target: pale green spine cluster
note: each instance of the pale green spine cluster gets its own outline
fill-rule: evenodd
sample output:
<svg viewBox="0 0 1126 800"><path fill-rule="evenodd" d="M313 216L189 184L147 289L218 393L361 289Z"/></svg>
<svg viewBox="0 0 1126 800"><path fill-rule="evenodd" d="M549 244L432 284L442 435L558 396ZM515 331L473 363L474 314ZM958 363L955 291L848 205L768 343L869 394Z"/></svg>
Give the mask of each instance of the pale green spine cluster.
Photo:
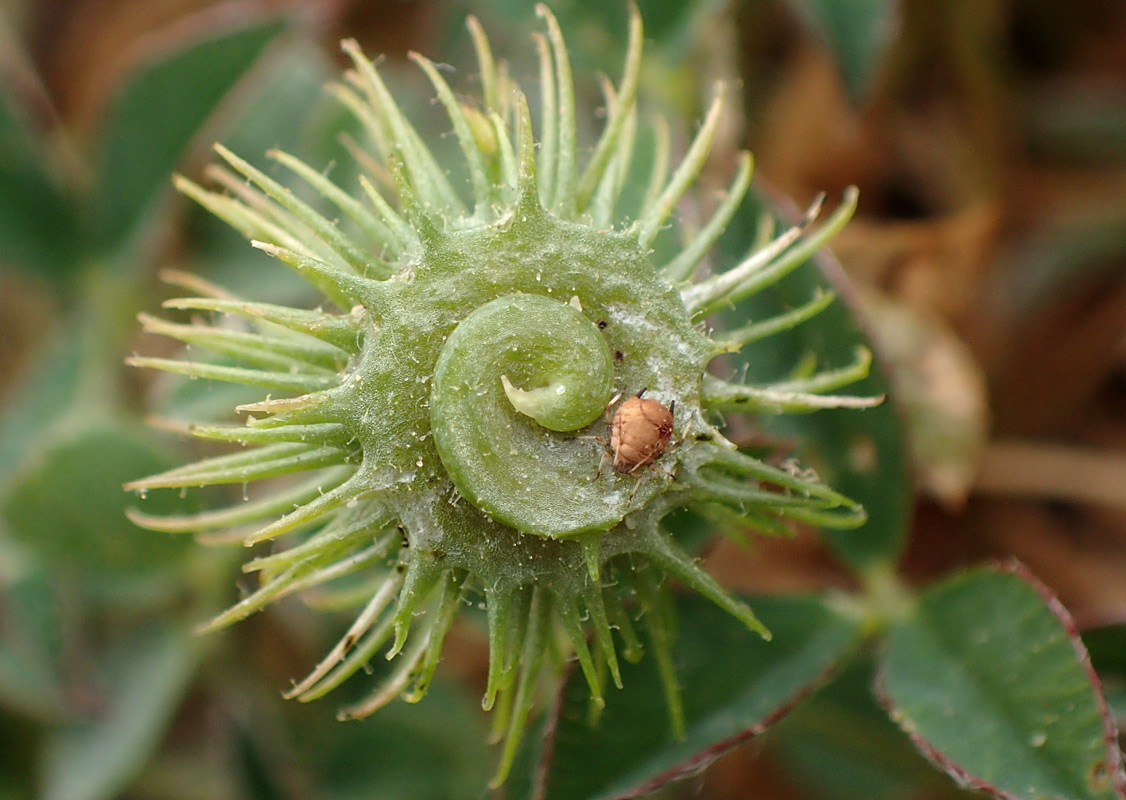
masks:
<svg viewBox="0 0 1126 800"><path fill-rule="evenodd" d="M583 165L576 137L575 97L567 51L554 16L540 6L548 34L536 38L541 70L538 144L525 96L496 64L480 26L470 21L481 73L482 107L465 107L430 60L412 53L448 112L465 163L466 193L437 161L354 41L343 45L356 67L332 91L362 121L373 151L356 155L364 170L357 198L289 154L270 157L318 192L332 209L326 217L273 178L221 147L216 150L230 169L212 169L218 192L178 177L176 186L319 289L339 313L246 302L196 279L175 280L199 296L169 300L166 308L218 315L181 324L143 316L145 329L218 354L224 363L136 357L131 364L264 388L268 398L239 408L246 424L192 424L191 434L247 447L130 484L134 490L243 483L303 472L313 475L262 498L184 517L132 516L145 528L234 537L248 545L284 537L285 547L247 562L261 588L211 621L211 630L231 624L288 595L358 573L369 577L358 614L339 644L287 695L304 701L323 696L382 652L395 665L383 684L343 717L364 717L396 697L420 700L437 668L443 639L468 594L483 595L488 615L490 666L484 706L493 709L503 748L497 783L508 773L541 674L573 652L600 707L605 676L621 686L618 657L641 658L640 621L663 678L674 733L684 729L662 584L669 577L708 597L763 635L769 635L749 609L708 576L659 524L671 509L702 504L727 506L764 530L774 531L788 518L834 527L859 526L865 515L856 504L811 477L771 466L736 449L717 429L715 411L792 412L871 405L878 400L830 394L868 373L866 351L850 366L764 387L727 382L705 372L710 359L802 323L833 301L827 293L779 316L707 338L699 324L707 314L767 287L807 260L851 216L855 193L818 229L817 210L725 272L690 282L743 198L751 177L751 157L742 155L733 183L709 221L663 266L651 263L650 248L697 177L711 149L724 105L720 91L682 162L671 171L667 137L659 127L645 199L637 208L619 209L634 164L643 29L635 10L623 80L605 88L606 125ZM603 468L607 433L604 410L612 394L643 391L675 411L675 447L634 476Z"/></svg>

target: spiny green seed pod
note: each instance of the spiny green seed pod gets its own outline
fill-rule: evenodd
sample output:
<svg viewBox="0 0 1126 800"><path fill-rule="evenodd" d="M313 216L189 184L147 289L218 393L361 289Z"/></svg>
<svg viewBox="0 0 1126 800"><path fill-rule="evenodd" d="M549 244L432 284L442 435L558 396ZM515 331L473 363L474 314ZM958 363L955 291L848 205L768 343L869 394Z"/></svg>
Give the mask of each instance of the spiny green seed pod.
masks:
<svg viewBox="0 0 1126 800"><path fill-rule="evenodd" d="M431 61L413 54L448 113L465 161L468 190L450 180L354 41L343 43L356 68L335 91L365 127L373 152L360 164L375 165L357 199L291 155L270 155L336 209L326 217L271 177L223 148L219 192L177 177L176 186L317 287L335 310L305 310L240 300L201 281L185 282L204 296L169 300L166 308L215 313L219 322L171 323L144 316L146 329L219 354L223 363L134 357L134 365L265 388L268 398L242 407L245 425L193 424L192 435L243 444L246 448L129 484L133 490L243 483L303 472L314 474L262 498L187 517L131 516L153 530L203 533L259 526L243 542L285 542L244 567L260 576L260 588L209 623L212 630L242 619L281 597L361 572L371 575L371 593L341 642L287 695L304 701L326 694L381 652L398 663L383 685L341 717L364 717L399 695L413 702L424 694L439 661L442 641L468 593L484 597L491 661L484 707L498 706L498 736L505 740L496 783L507 775L542 672L572 651L599 706L606 674L620 687L618 656L640 658L636 606L664 679L674 734L683 730L683 717L669 650L672 636L660 593L666 577L703 594L766 638L769 634L752 612L703 571L660 525L670 510L697 505L725 505L769 530L785 518L847 529L865 520L862 508L803 472L773 467L738 450L716 427L719 411L780 412L871 405L878 400L827 394L867 374L867 352L852 366L769 387L726 382L705 372L712 358L808 320L833 299L819 294L804 306L711 339L701 329L704 316L769 286L802 263L844 224L856 204L854 191L820 229L809 217L722 273L689 282L748 190L752 160L743 153L734 181L712 218L667 263L654 264L650 247L707 159L724 108L721 91L683 160L669 175L666 137L659 137L641 207L618 211L632 171L643 29L635 10L622 83L606 92L606 126L581 169L570 64L556 19L540 6L548 37L539 39L542 107L538 144L524 95L496 66L481 28L470 19L484 89L481 108L463 106ZM641 395L672 429L651 423L637 409L614 419L613 396Z"/></svg>

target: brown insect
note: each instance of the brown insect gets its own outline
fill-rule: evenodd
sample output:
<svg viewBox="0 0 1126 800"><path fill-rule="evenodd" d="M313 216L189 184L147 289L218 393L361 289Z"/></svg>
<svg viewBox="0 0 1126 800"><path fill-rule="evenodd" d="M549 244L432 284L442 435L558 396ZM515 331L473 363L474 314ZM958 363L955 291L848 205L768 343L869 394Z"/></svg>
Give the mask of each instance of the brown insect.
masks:
<svg viewBox="0 0 1126 800"><path fill-rule="evenodd" d="M667 408L658 401L643 397L644 389L635 396L629 398L618 407L610 422L610 448L613 458L612 465L615 471L630 474L656 460L667 450L673 432L675 401ZM618 398L611 401L611 408Z"/></svg>

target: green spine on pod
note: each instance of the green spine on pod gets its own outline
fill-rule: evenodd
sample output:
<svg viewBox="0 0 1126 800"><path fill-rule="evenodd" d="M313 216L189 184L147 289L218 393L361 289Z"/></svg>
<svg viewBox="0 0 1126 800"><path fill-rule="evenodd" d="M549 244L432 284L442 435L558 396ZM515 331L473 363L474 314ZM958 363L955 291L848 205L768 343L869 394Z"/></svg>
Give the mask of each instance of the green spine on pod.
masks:
<svg viewBox="0 0 1126 800"><path fill-rule="evenodd" d="M187 426L188 434L244 444L246 448L128 484L136 491L231 484L307 472L309 477L229 508L170 518L132 511L136 523L156 530L221 536L226 529L246 545L277 539L284 546L245 565L260 576L259 588L210 622L208 629L229 625L288 595L363 573L371 588L341 642L287 695L305 701L324 695L382 653L396 665L383 683L341 717L364 717L398 696L418 701L430 684L447 633L466 594L482 597L488 612L490 663L484 706L496 709L497 733L504 742L495 784L507 776L539 682L567 641L599 705L607 676L620 687L619 654L636 660L642 649L627 607L636 603L666 691L673 734L685 726L670 653L672 631L660 595L663 575L703 594L766 637L752 611L709 577L660 525L670 510L702 504L728 506L771 531L787 518L847 529L865 521L861 507L808 475L774 468L740 451L722 436L717 411L793 412L874 405L879 399L828 394L865 376L871 357L861 351L855 364L786 383L754 387L705 375L710 359L799 324L825 308L833 297L820 294L803 307L709 339L699 323L711 311L764 289L803 263L845 223L855 206L854 190L820 227L816 212L725 271L690 282L747 191L752 159L743 153L730 188L713 215L666 263L654 263L650 247L703 167L722 117L721 91L681 163L670 171L666 136L658 135L652 158L634 159L643 28L634 9L622 83L606 90L606 126L580 165L575 97L566 47L555 18L541 6L547 36L538 38L543 114L534 127L523 93L499 70L480 26L470 19L484 95L479 107L462 104L431 61L412 53L445 107L464 160L466 188L454 184L354 41L343 45L356 66L332 92L354 113L367 134L355 195L287 153L269 156L324 199L324 210L303 201L276 179L221 147L214 190L178 176L176 186L322 292L328 310L297 309L237 299L203 281L179 275L172 279L196 296L169 300L165 307L216 314L221 322L170 323L144 316L145 328L195 347L191 359L136 358L133 365L265 388L267 397L237 409L248 414L244 426L210 420ZM612 397L640 394L673 412L671 443L630 475L607 467ZM650 187L639 203L625 196L629 184ZM631 181L638 161L651 164L648 174ZM213 351L221 364L201 359L196 350Z"/></svg>

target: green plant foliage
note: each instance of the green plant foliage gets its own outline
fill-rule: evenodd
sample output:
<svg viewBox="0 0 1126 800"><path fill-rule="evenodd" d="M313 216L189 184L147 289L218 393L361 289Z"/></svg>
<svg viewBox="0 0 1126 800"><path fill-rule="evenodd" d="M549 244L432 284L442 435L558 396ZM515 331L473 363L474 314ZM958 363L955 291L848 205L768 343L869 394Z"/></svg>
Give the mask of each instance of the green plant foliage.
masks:
<svg viewBox="0 0 1126 800"><path fill-rule="evenodd" d="M824 800L896 800L907 797L920 797L949 799L978 797L975 793L958 788L921 756L901 729L891 721L871 694L875 668L867 654L841 670L828 684L802 703L770 730L766 748L769 755L778 758L786 765L788 778L812 796Z"/></svg>
<svg viewBox="0 0 1126 800"><path fill-rule="evenodd" d="M44 756L42 796L56 800L107 800L118 795L139 770L158 745L171 720L192 675L197 658L195 646L185 632L163 629L154 629L123 639L104 658L95 677L96 704L93 710L60 727L52 734Z"/></svg>
<svg viewBox="0 0 1126 800"><path fill-rule="evenodd" d="M10 537L36 553L44 562L92 580L113 582L134 575L152 574L175 565L187 551L190 539L144 534L123 518L128 502L120 495L120 485L138 473L169 463L169 457L138 429L112 425L97 425L79 430L59 429L51 441L34 450L0 495L0 513ZM171 494L154 500L171 512L192 507L190 503Z"/></svg>
<svg viewBox="0 0 1126 800"><path fill-rule="evenodd" d="M227 129L222 132L223 142L236 152L262 152L270 148L314 153L326 162L348 154L339 141L343 133L358 133L359 127L344 109L324 94L325 84L336 77L337 67L330 54L313 42L287 35L264 48L262 58L239 83L238 102L222 106ZM246 271L245 241L232 235L230 240L239 240L242 270ZM203 240L201 257L209 261L213 256ZM293 120L301 123L279 127L278 120ZM336 177L345 164L338 164L331 174ZM243 84L250 84L254 92L242 91ZM232 233L215 219L216 227ZM200 263L211 274L211 263Z"/></svg>
<svg viewBox="0 0 1126 800"><path fill-rule="evenodd" d="M200 30L200 37L180 48L162 52L153 60L135 67L129 79L118 90L113 109L104 121L93 209L95 217L95 240L107 249L121 244L148 213L156 199L167 192L167 177L180 161L184 150L234 82L256 61L265 46L286 27L278 20L248 22L228 31ZM190 94L183 91L185 85L193 86Z"/></svg>
<svg viewBox="0 0 1126 800"><path fill-rule="evenodd" d="M914 493L907 456L903 421L893 403L888 403L859 414L847 409L821 410L814 414L779 414L769 404L762 405L756 424L781 438L798 437L803 465L865 506L869 518L861 528L844 532L825 530L823 534L842 560L856 571L890 570L906 545ZM837 263L825 253L813 262L822 269L800 268L758 295L744 300L721 317L732 330L784 315L783 319L800 319L821 304L826 307L800 324L788 324L773 334L769 347L757 347L727 361L727 373L736 373L761 386L785 391L809 385L807 376L795 372L795 364L814 364L818 370L830 365L846 365L833 372L842 378L865 373L849 390L864 396L886 396L890 388L879 368L868 370L865 333L848 307L848 287ZM746 251L764 225L778 224L761 199L738 210L729 234L720 241L721 251L732 255ZM839 291L844 295L835 304L828 303Z"/></svg>
<svg viewBox="0 0 1126 800"><path fill-rule="evenodd" d="M1001 571L987 568L968 571L948 579L922 593L913 612L891 630L882 670L882 690L891 713L926 755L961 782L1002 796L1035 800L1046 797L1087 798L1118 798L1123 794L1120 754L1085 652L1063 607L1017 567Z"/></svg>
<svg viewBox="0 0 1126 800"><path fill-rule="evenodd" d="M650 662L623 665L623 690L614 694L602 712L593 709L577 673L566 683L560 704L552 710L553 716L535 773L544 786L543 800L590 800L626 796L648 791L678 776L701 768L732 746L763 731L829 674L860 640L858 622L841 616L822 600L798 596L755 598L754 607L776 636L769 644L750 634L712 606L695 597L676 597L679 634L672 656L685 699L685 735L670 740L665 712L652 699L662 693L660 671Z"/></svg>
<svg viewBox="0 0 1126 800"><path fill-rule="evenodd" d="M77 256L77 216L64 188L58 184L58 176L48 171L49 155L40 141L40 133L30 125L11 88L0 82L0 258L5 263L59 279L65 278L75 267Z"/></svg>
<svg viewBox="0 0 1126 800"><path fill-rule="evenodd" d="M63 319L0 416L0 798L200 797L479 798L490 773L509 799L590 800L655 792L770 727L763 745L810 795L829 800L966 797L971 788L1007 798L1125 798L1108 718L1126 713L1121 625L1085 633L1110 708L1058 603L1019 569L972 569L917 593L896 579L913 499L900 424L882 371L898 365L874 361L839 268L819 251L851 216L857 193L801 214L750 195L751 156L734 152L721 88L690 135L647 117L638 98L697 116L709 76L747 73L735 50L744 9L712 0L644 0L646 32L629 4L560 1L555 12L511 0L477 0L507 51L539 29L514 62L495 57L478 23L453 40L465 9L442 7L424 22L431 46L459 65L472 46L478 75L411 53L415 66L369 59L349 42L350 72L314 99L336 65L316 43L286 35L300 24L244 12L198 17L154 38L113 94L93 144L77 141L18 55L0 66L0 261L26 272ZM821 528L856 588L830 597L736 597L695 560L718 532L788 536L793 523ZM128 361L177 374L150 387L160 426L210 441L210 456L187 466L138 433L120 376L122 355L157 345L130 342L142 271L159 262L176 291L163 317L140 315L143 331L184 344L184 353ZM899 19L893 2L792 2L830 49L854 99L870 94ZM1011 308L1036 308L1106 269L1113 219L1073 247L1080 258L1031 259L1009 288ZM191 148L219 137L220 162L174 184L207 212L186 218L193 266L175 265L153 233L176 230L165 178ZM315 609L289 607L222 639L192 640L181 629L213 614L206 631L226 627L292 594ZM306 702L334 691L347 719L387 708L370 724L338 724L325 704L281 704L274 689L329 650L285 695ZM231 604L234 558L195 549L184 532L204 542L255 545ZM661 420L626 430L622 408L644 401ZM195 670L204 643L221 643L220 669ZM442 658L456 663L472 693L435 673ZM879 175L914 174L907 147ZM122 481L140 494L127 513L152 533L125 524ZM1059 233L1046 228L1031 250L1058 254ZM187 741L199 718L223 748ZM571 74L607 72L601 96ZM696 185L728 173L727 192L697 192ZM350 615L335 632L316 609ZM239 157L268 150L269 167ZM476 620L484 643L454 619Z"/></svg>
<svg viewBox="0 0 1126 800"><path fill-rule="evenodd" d="M62 659L63 639L63 621L59 599L47 573L42 570L29 569L0 593L0 604L5 612L0 622L0 707L40 721L58 719L65 714Z"/></svg>
<svg viewBox="0 0 1126 800"><path fill-rule="evenodd" d="M265 171L218 145L227 168L210 171L219 191L179 178L178 188L319 289L330 306L312 310L243 300L201 281L174 279L201 296L170 299L165 307L197 314L189 324L141 316L145 329L217 355L216 360L133 357L128 363L196 378L260 387L269 396L237 408L251 414L244 425L192 423L187 432L248 447L127 484L139 492L244 483L313 471L260 500L197 514L132 513L135 522L158 531L208 533L254 525L245 545L284 538L290 546L246 565L262 579L258 590L209 623L215 629L239 621L283 596L360 572L369 578L367 600L343 639L288 696L310 701L333 689L382 651L399 665L369 697L343 710L344 717L365 717L400 695L415 701L425 694L463 595L484 596L489 626L490 670L484 706L498 706L498 735L505 739L495 784L507 775L539 682L573 651L594 702L602 706L606 681L622 685L615 635L632 595L640 597L675 731L685 724L671 659L672 618L655 610L665 575L700 593L765 638L770 634L748 607L713 581L660 525L669 511L686 506L725 507L774 532L787 519L846 529L864 523L861 505L800 470L774 466L738 450L721 432L719 412L869 408L883 399L831 393L866 376L871 357L860 347L850 367L824 370L785 385L761 387L704 374L711 360L798 322L782 315L710 340L699 327L708 313L767 289L801 265L846 223L856 204L855 190L818 226L819 209L713 276L689 280L727 225L750 184L751 159L744 153L714 216L676 248L651 250L705 163L722 119L723 93L718 95L682 161L672 169L667 152L656 153L642 179L649 188L636 206L624 208L633 172L643 34L634 11L622 80L607 87L604 130L583 160L570 60L559 24L541 5L547 35L538 40L543 101L536 136L526 97L498 66L481 28L471 19L483 97L477 106L461 102L434 63L412 54L446 112L463 162L455 173L444 168L391 94L378 68L350 41L343 44L355 67L332 91L362 124L370 152L357 154L362 194L357 198L317 169L279 150L268 155L334 211L328 216ZM658 416L623 423L610 400L615 391Z"/></svg>
<svg viewBox="0 0 1126 800"><path fill-rule="evenodd" d="M0 414L0 494L4 494L3 486L22 465L35 445L48 435L50 428L78 402L83 362L83 350L79 347L80 337L77 331L68 330L42 352L28 375L9 397Z"/></svg>
<svg viewBox="0 0 1126 800"><path fill-rule="evenodd" d="M896 3L890 0L793 0L800 10L810 16L833 51L843 78L852 95L863 97L871 87L875 75L889 44L894 40L893 24L896 14Z"/></svg>
<svg viewBox="0 0 1126 800"><path fill-rule="evenodd" d="M360 800L371 796L373 787L378 787L379 797L388 800L476 800L482 796L481 788L490 778L490 753L484 722L476 700L445 681L435 680L425 703L414 706L400 704L387 708L378 720L365 724L341 724L316 706L298 709L303 722L293 727L295 744L328 800Z"/></svg>
<svg viewBox="0 0 1126 800"><path fill-rule="evenodd" d="M627 49L628 7L627 3L562 2L552 4L553 11L558 16L561 27L569 32L576 63L595 69L611 70ZM674 64L690 50L693 34L698 32L697 19L712 18L723 6L722 0L645 0L638 6L645 19L647 41L651 43L650 68L655 66L654 61ZM534 26L533 4L517 0L487 0L483 4L496 11L497 18L520 24L524 27Z"/></svg>
<svg viewBox="0 0 1126 800"><path fill-rule="evenodd" d="M989 269L997 335L1063 311L1069 332L1097 327L1107 346L1089 352L1041 333L1031 375L1054 375L1053 358L1114 363L1115 316L1100 317L1124 238L1117 209L1097 208L1116 188L1112 169L1059 181L1069 166L1105 167L1122 154L1121 118L1107 74L1115 26L1087 53L1076 48L1080 2L991 4L982 14L952 3L820 0L741 4L717 0L557 1L553 12L523 0L351 4L346 24L396 53L421 41L442 58L370 59L349 41L341 78L318 12L282 18L238 1L182 20L82 73L68 72L75 19L52 23L86 4L16 1L0 24L0 270L19 270L0 315L24 374L6 368L0 417L0 800L145 798L475 800L489 791L511 800L770 793L762 787L677 786L739 741L797 796L831 800L959 800L984 793L1012 800L1126 800L1110 722L1126 718L1126 627L1084 631L1090 664L1056 600L1019 568L970 569L917 591L895 574L901 556L913 578L963 557L936 539L907 548L913 496L900 416L903 363L868 352L866 330L887 324L855 313L850 284L823 249L856 208L855 189L801 212L751 186L752 161L738 143L757 136L772 174L790 189L863 177L868 223L846 249L874 246L881 286L926 300L930 260L951 244L968 266L952 278L952 306L969 299L982 233L956 206L980 198L996 211L1018 270ZM738 596L697 563L720 534L786 562L777 587L810 566L836 588L823 596ZM656 450L613 463L623 444L623 408L645 399L666 428L643 417L629 434ZM864 115L843 115L810 35L829 50L848 90ZM108 75L122 76L93 124L71 114ZM149 298L157 270L176 289L158 317ZM831 158L789 159L812 135L825 136ZM1072 408L1094 385L1081 379L1058 390ZM272 612L211 638L189 636L226 627L280 601ZM957 424L925 442L948 458ZM1037 191L1010 200L1002 169ZM197 170L197 151L218 138L218 162ZM176 443L138 432L145 411ZM1081 594L1105 601L1106 570ZM737 85L746 109L727 110Z"/></svg>
<svg viewBox="0 0 1126 800"><path fill-rule="evenodd" d="M1126 730L1126 626L1119 624L1111 624L1084 630L1082 639L1090 654L1092 665L1101 679L1108 706L1119 730Z"/></svg>

